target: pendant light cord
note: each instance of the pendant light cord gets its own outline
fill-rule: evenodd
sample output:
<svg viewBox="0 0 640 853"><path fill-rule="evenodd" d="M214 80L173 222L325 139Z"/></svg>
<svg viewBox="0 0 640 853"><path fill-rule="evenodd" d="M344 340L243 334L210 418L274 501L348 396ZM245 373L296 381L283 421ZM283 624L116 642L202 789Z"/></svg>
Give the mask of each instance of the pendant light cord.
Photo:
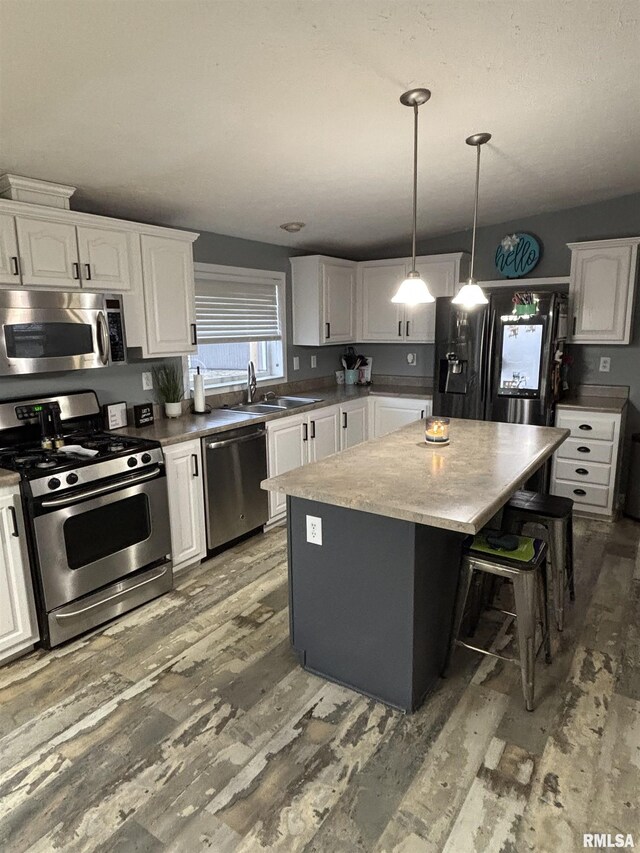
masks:
<svg viewBox="0 0 640 853"><path fill-rule="evenodd" d="M417 219L417 187L418 151L418 104L414 104L414 147L413 170L413 218L412 241L412 272L416 272L416 241Z"/></svg>
<svg viewBox="0 0 640 853"><path fill-rule="evenodd" d="M474 264L475 258L476 236L477 219L478 209L479 186L480 166L480 155L481 145L477 145L477 164L476 171L475 194L473 225L470 270L470 280L474 280Z"/></svg>

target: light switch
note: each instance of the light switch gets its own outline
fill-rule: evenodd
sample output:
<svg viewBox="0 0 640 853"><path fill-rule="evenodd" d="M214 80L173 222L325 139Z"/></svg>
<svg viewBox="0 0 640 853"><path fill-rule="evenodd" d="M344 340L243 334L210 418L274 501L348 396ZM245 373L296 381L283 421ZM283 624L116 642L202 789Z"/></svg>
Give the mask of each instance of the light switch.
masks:
<svg viewBox="0 0 640 853"><path fill-rule="evenodd" d="M299 357L295 356L293 358L293 370L299 370L300 365L300 361Z"/></svg>
<svg viewBox="0 0 640 853"><path fill-rule="evenodd" d="M317 357L314 355L312 355L310 360L311 368L316 368L317 366Z"/></svg>
<svg viewBox="0 0 640 853"><path fill-rule="evenodd" d="M143 371L142 374L142 386L143 390L153 390L153 379L151 371Z"/></svg>

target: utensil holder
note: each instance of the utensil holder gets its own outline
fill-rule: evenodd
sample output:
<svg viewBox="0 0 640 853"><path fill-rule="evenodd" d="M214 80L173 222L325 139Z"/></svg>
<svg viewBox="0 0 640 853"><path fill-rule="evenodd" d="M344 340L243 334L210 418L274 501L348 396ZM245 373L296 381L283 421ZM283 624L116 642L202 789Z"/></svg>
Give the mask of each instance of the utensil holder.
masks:
<svg viewBox="0 0 640 853"><path fill-rule="evenodd" d="M358 370L351 370L347 369L345 372L345 385L355 385L357 381L358 377Z"/></svg>

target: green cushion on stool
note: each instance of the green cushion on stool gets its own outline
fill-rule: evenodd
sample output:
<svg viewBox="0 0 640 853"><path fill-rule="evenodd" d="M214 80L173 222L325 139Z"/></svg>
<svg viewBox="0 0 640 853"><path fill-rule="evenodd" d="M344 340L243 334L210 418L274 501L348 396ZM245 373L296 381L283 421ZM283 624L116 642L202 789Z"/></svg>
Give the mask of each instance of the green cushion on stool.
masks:
<svg viewBox="0 0 640 853"><path fill-rule="evenodd" d="M501 549L495 548L488 544L486 537L486 533L499 535L499 531L481 531L467 547L468 551L475 552L499 558L499 559L528 564L535 562L540 551L540 546L544 546L544 542L535 539L531 537L521 536L517 536L519 543L517 549L508 551Z"/></svg>

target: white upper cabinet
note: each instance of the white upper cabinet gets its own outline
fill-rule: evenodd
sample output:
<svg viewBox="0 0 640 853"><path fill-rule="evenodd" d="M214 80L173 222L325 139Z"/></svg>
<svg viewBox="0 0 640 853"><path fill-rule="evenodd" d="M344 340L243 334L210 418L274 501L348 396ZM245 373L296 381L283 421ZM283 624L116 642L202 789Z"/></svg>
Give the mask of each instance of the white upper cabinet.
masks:
<svg viewBox="0 0 640 853"><path fill-rule="evenodd" d="M131 290L131 279L129 249L129 234L123 231L94 227L77 227L77 234L80 271L84 287L119 292Z"/></svg>
<svg viewBox="0 0 640 853"><path fill-rule="evenodd" d="M16 225L23 286L47 286L59 288L76 288L80 286L80 276L75 225L56 221L16 216Z"/></svg>
<svg viewBox="0 0 640 853"><path fill-rule="evenodd" d="M591 344L626 344L630 342L637 269L637 251L640 238L619 239L567 244L572 251L570 279L570 297L572 316L572 343Z"/></svg>
<svg viewBox="0 0 640 853"><path fill-rule="evenodd" d="M356 264L350 261L315 255L290 259L292 270L293 308L293 344L315 346L355 342L355 292Z"/></svg>
<svg viewBox="0 0 640 853"><path fill-rule="evenodd" d="M15 223L15 218L11 215L0 214L0 283L12 285L20 285L21 281Z"/></svg>
<svg viewBox="0 0 640 853"><path fill-rule="evenodd" d="M191 241L141 234L144 311L146 322L146 355L178 355L196 351L197 347L195 317L194 279Z"/></svg>
<svg viewBox="0 0 640 853"><path fill-rule="evenodd" d="M358 307L359 311L359 329L358 340L364 342L400 342L431 343L435 341L435 303L413 306L393 304L391 299L411 268L411 259L387 259L378 261L359 263ZM453 296L461 279L467 275L468 257L464 252L443 255L423 256L416 259L416 268L427 284L433 296Z"/></svg>
<svg viewBox="0 0 640 853"><path fill-rule="evenodd" d="M390 302L406 275L406 266L404 261L389 261L361 263L359 267L359 279L358 298L361 320L360 340L367 342L385 342L402 340L404 336L404 305Z"/></svg>

